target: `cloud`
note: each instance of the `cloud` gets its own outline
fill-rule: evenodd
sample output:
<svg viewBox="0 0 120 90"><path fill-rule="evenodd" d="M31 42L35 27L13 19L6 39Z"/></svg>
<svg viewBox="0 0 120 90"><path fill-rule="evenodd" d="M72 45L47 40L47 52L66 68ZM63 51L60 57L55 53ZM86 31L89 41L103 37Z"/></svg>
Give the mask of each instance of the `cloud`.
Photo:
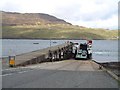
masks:
<svg viewBox="0 0 120 90"><path fill-rule="evenodd" d="M88 27L86 26L92 27L107 28L111 28L111 29L116 27L117 29L117 25L118 3L119 0L2 0L1 4L0 2L0 7L2 7L2 10L8 11L12 11L26 13L45 13L53 15L57 17L65 20L68 21L73 24L82 25Z"/></svg>
<svg viewBox="0 0 120 90"><path fill-rule="evenodd" d="M74 22L76 21L70 21L72 22L76 25L78 25L78 24L82 26L84 26L96 28L101 28L112 29L116 29L118 25L118 21L117 23L118 19L118 16L114 15L112 17L104 20L98 19L100 20L86 21L80 21Z"/></svg>
<svg viewBox="0 0 120 90"><path fill-rule="evenodd" d="M19 4L12 3L10 2L6 2L5 5L2 6L3 11L4 10L11 11L20 11L21 10L21 6L20 8Z"/></svg>

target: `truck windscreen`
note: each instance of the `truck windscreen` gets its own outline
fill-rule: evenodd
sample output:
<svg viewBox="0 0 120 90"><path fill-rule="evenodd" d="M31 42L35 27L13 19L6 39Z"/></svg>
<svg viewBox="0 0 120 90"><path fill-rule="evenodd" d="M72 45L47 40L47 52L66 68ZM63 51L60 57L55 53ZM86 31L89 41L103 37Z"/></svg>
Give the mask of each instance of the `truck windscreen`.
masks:
<svg viewBox="0 0 120 90"><path fill-rule="evenodd" d="M87 50L87 44L80 44L80 49L85 50Z"/></svg>

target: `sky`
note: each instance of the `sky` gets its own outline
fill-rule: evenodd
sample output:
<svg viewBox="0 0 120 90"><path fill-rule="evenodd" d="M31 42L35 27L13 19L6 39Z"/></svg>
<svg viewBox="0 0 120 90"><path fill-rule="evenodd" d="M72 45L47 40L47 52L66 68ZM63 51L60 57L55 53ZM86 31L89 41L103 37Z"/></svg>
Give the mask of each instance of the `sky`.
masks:
<svg viewBox="0 0 120 90"><path fill-rule="evenodd" d="M58 18L63 19L68 22L73 23L71 24L76 25L83 26L93 28L98 28L113 29L117 29L118 27L118 4L119 0L1 0L0 5L0 9L3 11L17 12L24 13L44 13L52 15Z"/></svg>

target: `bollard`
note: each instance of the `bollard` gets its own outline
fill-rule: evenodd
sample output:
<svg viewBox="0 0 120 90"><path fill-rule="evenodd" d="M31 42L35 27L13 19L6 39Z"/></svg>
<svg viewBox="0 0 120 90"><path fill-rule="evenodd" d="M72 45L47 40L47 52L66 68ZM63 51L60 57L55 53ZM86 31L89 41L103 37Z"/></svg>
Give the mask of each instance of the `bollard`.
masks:
<svg viewBox="0 0 120 90"><path fill-rule="evenodd" d="M15 56L9 56L9 67L15 67Z"/></svg>

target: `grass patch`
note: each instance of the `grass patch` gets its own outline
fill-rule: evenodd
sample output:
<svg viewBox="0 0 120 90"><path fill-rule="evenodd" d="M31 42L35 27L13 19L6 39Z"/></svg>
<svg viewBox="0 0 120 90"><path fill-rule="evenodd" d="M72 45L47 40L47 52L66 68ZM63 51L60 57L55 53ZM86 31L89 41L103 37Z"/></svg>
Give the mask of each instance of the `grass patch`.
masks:
<svg viewBox="0 0 120 90"><path fill-rule="evenodd" d="M27 38L31 38L29 39L36 38L57 38L55 39L63 38L70 39L68 38L81 39L115 39L117 37L118 33L116 30L109 30L99 29L85 28L81 28L77 26L69 25L63 25L57 24L55 25L31 25L15 26L3 26L2 34L3 38L22 38L20 39Z"/></svg>

